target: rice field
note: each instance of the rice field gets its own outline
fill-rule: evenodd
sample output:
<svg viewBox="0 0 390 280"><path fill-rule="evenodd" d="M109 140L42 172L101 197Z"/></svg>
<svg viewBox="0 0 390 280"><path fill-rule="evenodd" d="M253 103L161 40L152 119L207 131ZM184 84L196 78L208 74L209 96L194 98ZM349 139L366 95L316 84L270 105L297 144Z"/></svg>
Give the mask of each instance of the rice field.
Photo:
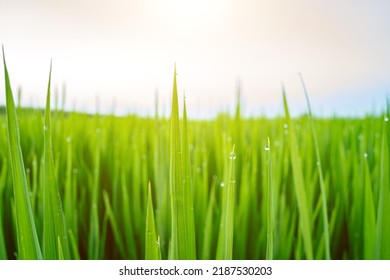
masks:
<svg viewBox="0 0 390 280"><path fill-rule="evenodd" d="M65 111L61 105L51 108L50 73L48 79L48 90L41 95L46 99L46 110L21 107L16 100L4 57L5 89L1 94L7 108L0 113L0 259L228 259L390 259L390 237L389 131L389 104L384 112L359 118L318 118L311 112L308 94L303 82L302 94L306 94L308 105L307 115L291 118L288 106L288 90L281 89L285 115L277 118L243 118L239 102L234 116L221 113L214 120L187 120L186 103L178 100L175 71L173 77L171 114L169 118L157 114L153 117L104 115Z"/></svg>

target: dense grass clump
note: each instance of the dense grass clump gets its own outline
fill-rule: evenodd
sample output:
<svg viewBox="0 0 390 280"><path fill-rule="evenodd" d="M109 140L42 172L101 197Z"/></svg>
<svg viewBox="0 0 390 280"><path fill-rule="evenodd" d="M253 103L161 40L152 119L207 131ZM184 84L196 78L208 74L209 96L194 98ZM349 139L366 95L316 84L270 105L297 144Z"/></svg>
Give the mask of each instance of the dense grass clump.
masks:
<svg viewBox="0 0 390 280"><path fill-rule="evenodd" d="M174 74L172 113L171 118L155 117L89 115L76 112L66 112L57 108L50 111L50 79L48 88L46 114L39 110L15 107L8 73L5 67L7 112L0 115L0 259L270 259L390 259L390 207L388 113L360 118L315 118L309 109L309 115L296 118L290 118L287 101L288 96L284 95L285 116L271 119L261 118L242 118L238 104L236 116L221 114L214 119L202 121L188 120L184 105L183 119L178 118L180 110Z"/></svg>

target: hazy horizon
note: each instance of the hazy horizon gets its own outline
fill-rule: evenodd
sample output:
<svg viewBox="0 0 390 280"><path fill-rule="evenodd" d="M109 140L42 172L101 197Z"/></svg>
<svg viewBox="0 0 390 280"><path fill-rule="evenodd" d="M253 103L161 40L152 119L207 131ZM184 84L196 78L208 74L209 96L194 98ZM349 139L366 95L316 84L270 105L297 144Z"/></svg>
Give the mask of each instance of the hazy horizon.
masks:
<svg viewBox="0 0 390 280"><path fill-rule="evenodd" d="M152 115L154 111L155 95L158 90L160 112L168 113L172 88L174 62L177 66L179 95L185 91L189 117L209 117L219 111L234 110L238 79L241 85L243 111L244 115L261 115L274 116L282 113L281 82L285 85L291 111L297 115L307 110L304 96L298 73L303 74L310 96L314 113L321 116L336 114L342 116L358 116L382 110L390 93L390 18L386 15L390 9L390 2L385 0L367 1L308 1L302 0L260 1L251 0L235 1L136 0L132 1L74 1L59 2L46 0L10 1L0 0L0 42L4 47L14 96L20 86L23 92L22 105L44 106L50 60L53 59L53 75L52 92L61 92L65 82L67 93L66 108L95 112L97 95L101 112L111 112L114 99L117 114L135 112ZM5 103L4 78L0 79L0 105ZM0 75L4 77L3 66Z"/></svg>

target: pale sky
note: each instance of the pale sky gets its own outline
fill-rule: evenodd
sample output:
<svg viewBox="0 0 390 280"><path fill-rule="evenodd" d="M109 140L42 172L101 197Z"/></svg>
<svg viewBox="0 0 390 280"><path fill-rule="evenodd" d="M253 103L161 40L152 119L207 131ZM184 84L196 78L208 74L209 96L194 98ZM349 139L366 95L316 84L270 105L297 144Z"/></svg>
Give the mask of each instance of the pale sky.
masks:
<svg viewBox="0 0 390 280"><path fill-rule="evenodd" d="M0 0L0 43L4 45L8 68L14 93L21 87L23 91L23 105L44 106L50 59L53 58L53 92L65 82L67 89L66 107L95 112L96 95L100 98L100 110L109 112L116 98L116 113L136 112L153 114L155 93L158 88L161 110L169 111L174 62L177 64L179 95L185 91L189 115L193 117L208 117L222 110L230 110L235 106L237 80L241 80L243 110L247 114L257 115L265 113L270 116L282 113L281 82L285 84L291 112L302 113L307 109L298 74L302 73L305 78L314 111L318 114L360 115L382 109L390 92L390 0L380 0L199 0L195 1L183 0L70 0L64 1L42 0ZM0 104L5 102L3 67L0 67Z"/></svg>

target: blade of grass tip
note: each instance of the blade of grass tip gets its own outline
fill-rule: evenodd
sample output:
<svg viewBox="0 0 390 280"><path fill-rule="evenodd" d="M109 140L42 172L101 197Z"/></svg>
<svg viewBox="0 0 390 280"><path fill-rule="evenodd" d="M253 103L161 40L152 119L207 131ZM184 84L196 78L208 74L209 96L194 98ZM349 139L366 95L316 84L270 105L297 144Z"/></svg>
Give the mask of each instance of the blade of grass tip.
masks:
<svg viewBox="0 0 390 280"><path fill-rule="evenodd" d="M307 259L313 259L313 254L311 232L310 213L304 182L303 174L302 170L300 157L298 152L297 143L295 132L293 128L292 121L289 112L285 91L284 86L282 86L283 102L286 118L288 123L289 131L288 135L290 143L290 152L295 192L298 206L299 216L299 222L303 239L303 243L306 256Z"/></svg>
<svg viewBox="0 0 390 280"><path fill-rule="evenodd" d="M11 168L12 172L15 209L15 214L17 233L18 255L18 259L42 259L42 256L37 234L32 209L30 202L28 188L20 142L20 137L15 105L13 98L8 71L7 70L4 51L4 47L2 48L5 79L6 103L6 113L8 132L8 142Z"/></svg>
<svg viewBox="0 0 390 280"><path fill-rule="evenodd" d="M155 223L154 218L153 204L150 181L149 183L148 188L148 193L147 212L146 219L145 252L145 259L148 260L161 260L160 246L159 241L156 237Z"/></svg>
<svg viewBox="0 0 390 280"><path fill-rule="evenodd" d="M273 258L274 228L274 197L272 185L271 168L271 151L270 140L268 136L267 140L267 144L265 147L265 151L267 151L267 164L268 170L267 174L268 192L268 204L267 227L267 237L266 258L268 260L272 260Z"/></svg>
<svg viewBox="0 0 390 280"><path fill-rule="evenodd" d="M326 259L328 260L331 258L330 253L330 243L329 226L329 222L327 204L327 199L326 194L323 174L322 170L320 154L319 148L316 131L314 121L312 116L312 112L308 94L306 86L303 77L301 73L299 73L308 108L308 112L312 135L314 143L317 162L317 166L319 175L320 188L322 203L322 211L324 231L325 249Z"/></svg>
<svg viewBox="0 0 390 280"><path fill-rule="evenodd" d="M183 177L184 199L185 214L186 218L185 220L186 224L187 236L186 235L187 241L188 259L196 260L196 251L195 232L194 217L192 188L191 167L190 160L189 143L188 136L187 115L185 97L184 98L183 118L182 155Z"/></svg>
<svg viewBox="0 0 390 280"><path fill-rule="evenodd" d="M217 250L217 259L222 260L232 260L233 256L233 237L234 219L235 189L234 187L235 183L235 176L234 171L235 165L234 163L236 159L235 147L233 144L233 148L229 156L230 159L228 176L229 180L226 188L224 188L223 195L223 201L221 217L219 232L219 236Z"/></svg>
<svg viewBox="0 0 390 280"><path fill-rule="evenodd" d="M43 255L45 259L60 259L60 252L59 243L61 246L62 255L65 259L69 259L69 249L67 237L67 232L60 194L57 186L57 182L55 176L55 171L53 155L52 140L51 113L50 109L51 95L50 90L51 84L52 62L50 68L48 85L46 103L44 130L44 177L43 200L44 217L43 226Z"/></svg>
<svg viewBox="0 0 390 280"><path fill-rule="evenodd" d="M189 232L186 220L187 216L185 201L185 195L182 171L182 155L179 122L178 101L178 97L176 79L176 67L175 65L172 100L170 147L170 181L171 209L172 221L171 225L172 229L172 246L171 257L174 259L186 260L193 259L192 250L187 249L192 245L189 245L189 234L194 234Z"/></svg>

